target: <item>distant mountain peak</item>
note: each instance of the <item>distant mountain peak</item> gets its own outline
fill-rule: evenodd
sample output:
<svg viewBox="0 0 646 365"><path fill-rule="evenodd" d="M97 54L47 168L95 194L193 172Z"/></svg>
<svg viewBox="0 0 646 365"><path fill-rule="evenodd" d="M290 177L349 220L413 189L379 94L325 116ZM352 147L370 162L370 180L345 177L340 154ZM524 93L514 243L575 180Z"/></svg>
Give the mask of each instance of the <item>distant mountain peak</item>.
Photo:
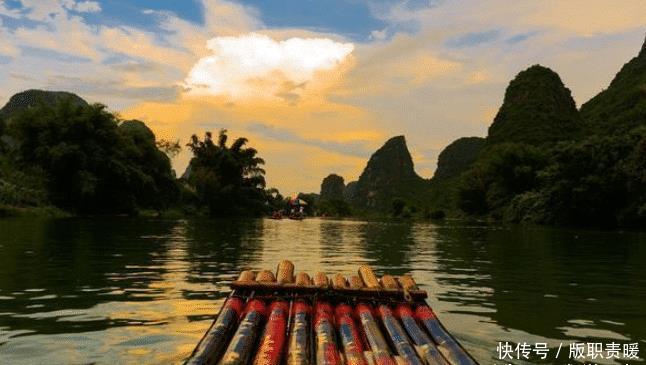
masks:
<svg viewBox="0 0 646 365"><path fill-rule="evenodd" d="M518 142L536 144L572 138L581 132L582 120L579 114L569 89L565 87L558 74L549 68L536 64L522 71L510 82L506 90L503 103L490 127L487 139L487 143Z"/></svg>
<svg viewBox="0 0 646 365"><path fill-rule="evenodd" d="M15 113L37 106L40 104L50 105L54 105L62 101L67 100L74 105L86 106L89 104L83 99L74 93L63 91L53 91L34 89L30 89L14 94L0 111L0 116L9 117Z"/></svg>
<svg viewBox="0 0 646 365"><path fill-rule="evenodd" d="M639 125L646 125L646 39L638 55L627 62L615 76L607 88L582 105L581 110L581 116L599 133L618 133L625 132Z"/></svg>
<svg viewBox="0 0 646 365"><path fill-rule="evenodd" d="M352 203L360 207L373 208L382 210L389 209L392 199L398 197L414 199L418 197L425 186L426 181L416 174L412 158L403 135L399 135L391 138L371 156L356 185L348 183L348 188L352 185Z"/></svg>
<svg viewBox="0 0 646 365"><path fill-rule="evenodd" d="M343 177L333 173L323 179L321 186L320 195L321 200L344 200L344 194L345 186Z"/></svg>
<svg viewBox="0 0 646 365"><path fill-rule="evenodd" d="M417 176L414 170L413 161L407 146L405 137L402 134L391 138L380 148L373 154L369 160L362 176L376 172L380 174L388 174L391 178L398 179L405 178L413 176Z"/></svg>
<svg viewBox="0 0 646 365"><path fill-rule="evenodd" d="M454 141L442 150L438 157L437 168L433 176L433 180L446 179L458 176L469 168L473 162L477 159L478 155L485 144L485 139L481 137L463 137Z"/></svg>

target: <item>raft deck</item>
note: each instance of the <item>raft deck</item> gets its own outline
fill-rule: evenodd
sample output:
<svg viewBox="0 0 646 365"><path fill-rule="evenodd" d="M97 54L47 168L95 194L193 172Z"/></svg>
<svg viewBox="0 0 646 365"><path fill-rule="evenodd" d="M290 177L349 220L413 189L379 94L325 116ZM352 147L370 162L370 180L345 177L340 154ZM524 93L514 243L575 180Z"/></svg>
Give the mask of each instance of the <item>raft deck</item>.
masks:
<svg viewBox="0 0 646 365"><path fill-rule="evenodd" d="M413 277L384 275L378 279L368 264L358 268L358 275L347 277L338 273L331 278L320 272L311 277L305 271L294 275L294 266L289 260L279 262L276 273L266 270L257 272L245 271L230 285L232 290L213 323L185 364L190 365L220 364L225 365L315 365L403 365L473 365L477 363L443 326L426 302L427 293L419 289Z"/></svg>

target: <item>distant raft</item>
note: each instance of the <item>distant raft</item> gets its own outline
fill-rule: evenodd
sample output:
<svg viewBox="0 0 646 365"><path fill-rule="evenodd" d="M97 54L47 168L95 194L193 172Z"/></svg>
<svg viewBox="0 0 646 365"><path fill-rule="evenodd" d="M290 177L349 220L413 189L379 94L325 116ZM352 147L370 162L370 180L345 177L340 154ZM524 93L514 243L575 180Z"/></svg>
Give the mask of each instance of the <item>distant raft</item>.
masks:
<svg viewBox="0 0 646 365"><path fill-rule="evenodd" d="M294 264L284 259L277 266L276 273L269 270L241 272L237 280L231 283L231 292L213 323L184 365L337 365L402 365L473 365L478 364L441 323L426 301L427 293L419 289L414 279L408 275L398 276L384 275L379 279L369 265L359 267L357 274L347 277L340 273L330 276L320 271L311 276L304 272L294 273Z"/></svg>

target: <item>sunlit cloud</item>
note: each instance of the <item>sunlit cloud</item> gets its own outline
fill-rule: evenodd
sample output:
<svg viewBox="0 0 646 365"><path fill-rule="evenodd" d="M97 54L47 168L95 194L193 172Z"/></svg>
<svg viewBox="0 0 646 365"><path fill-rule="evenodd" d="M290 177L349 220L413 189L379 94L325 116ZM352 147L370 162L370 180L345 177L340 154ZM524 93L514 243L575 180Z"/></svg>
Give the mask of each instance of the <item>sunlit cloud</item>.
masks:
<svg viewBox="0 0 646 365"><path fill-rule="evenodd" d="M249 137L251 143L267 161L268 183L288 192L317 191L322 178L333 171L350 181L357 178L371 153L392 135L405 134L419 175L431 177L437 155L450 141L463 136L483 136L501 104L507 84L520 70L538 62L557 71L579 105L607 86L618 69L639 50L646 21L642 0L626 0L616 7L604 0L540 1L467 0L431 2L429 6L411 6L414 2L370 2L380 22L360 35L342 33L341 28L308 26L300 18L278 27L264 22L272 14L261 14L260 9L232 0L197 0L203 17L200 22L174 13L160 2L146 4L157 10L138 9L143 22L128 23L128 19L114 19L109 2L85 0L0 0L0 98L4 103L13 93L30 88L74 91L91 102L103 102L126 118L143 119L161 138L186 140L192 134L227 127L232 135ZM191 155L186 150L174 160L174 166L181 175Z"/></svg>
<svg viewBox="0 0 646 365"><path fill-rule="evenodd" d="M318 72L331 71L338 67L354 49L353 44L337 42L326 38L291 38L280 42L262 34L251 33L237 36L216 37L208 41L207 47L213 54L202 58L194 65L185 81L185 85L191 95L210 95L227 96L235 100L275 97L291 100L300 96Z"/></svg>

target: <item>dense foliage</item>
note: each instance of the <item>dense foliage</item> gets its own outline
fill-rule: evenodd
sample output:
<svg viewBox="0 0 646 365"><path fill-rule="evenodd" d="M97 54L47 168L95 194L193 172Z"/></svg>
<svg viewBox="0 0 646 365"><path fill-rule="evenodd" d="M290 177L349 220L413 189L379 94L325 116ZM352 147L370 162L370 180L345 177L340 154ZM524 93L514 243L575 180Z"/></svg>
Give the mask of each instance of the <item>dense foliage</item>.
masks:
<svg viewBox="0 0 646 365"><path fill-rule="evenodd" d="M189 185L194 188L200 202L208 207L210 214L215 216L236 215L257 215L267 212L264 171L261 167L264 163L263 159L257 156L257 149L245 146L248 141L244 138L238 138L231 145L227 146L228 135L226 130L220 130L217 141L213 140L211 132L207 132L201 141L195 134L187 145L192 152L194 156L190 162L190 174L186 177Z"/></svg>
<svg viewBox="0 0 646 365"><path fill-rule="evenodd" d="M89 106L88 103L77 95L69 92L54 91L50 91L31 89L13 95L5 105L0 110L0 118L9 118L27 109L44 105L52 106L62 102L70 103L73 106Z"/></svg>
<svg viewBox="0 0 646 365"><path fill-rule="evenodd" d="M590 226L615 226L646 227L646 51L643 47L640 54L623 67L609 87L584 105L581 110L584 122L580 125L572 109L573 104L564 100L554 104L549 96L563 95L565 90L557 76L530 69L521 73L510 85L506 93L505 102L491 128L486 147L469 170L462 175L457 184L456 205L468 215L491 217L515 222L524 221L551 224ZM538 130L532 126L541 120L549 129ZM501 143L501 135L503 140L511 138L517 143ZM511 114L519 123L509 123ZM545 81L552 78L550 87ZM518 81L522 78L524 89ZM561 111L554 109L561 104ZM533 84L537 90L530 90Z"/></svg>
<svg viewBox="0 0 646 365"><path fill-rule="evenodd" d="M345 188L344 179L340 176L335 174L331 174L324 178L321 184L320 198L324 200L343 200L343 196Z"/></svg>
<svg viewBox="0 0 646 365"><path fill-rule="evenodd" d="M538 65L534 65L518 74L510 83L506 90L503 103L489 129L487 143L501 143L505 142L518 143L543 144L558 140L576 139L582 132L583 123L570 92L563 84L558 74L548 68Z"/></svg>
<svg viewBox="0 0 646 365"><path fill-rule="evenodd" d="M390 139L371 156L356 184L348 184L349 189L351 185L352 193L344 194L351 197L349 202L358 209L387 214L391 212L392 200L395 196L402 199L410 206L418 205L427 197L429 190L428 181L422 178L415 172L413 162L404 136L397 136Z"/></svg>
<svg viewBox="0 0 646 365"><path fill-rule="evenodd" d="M433 178L437 180L450 178L458 176L469 168L476 159L482 149L485 145L485 139L480 137L464 137L456 140L450 144L439 154L438 158L437 167L435 172Z"/></svg>
<svg viewBox="0 0 646 365"><path fill-rule="evenodd" d="M157 139L151 130L141 121L120 119L100 104L90 105L72 93L30 90L14 95L0 111L0 215L4 209L57 207L74 214L136 214L143 210L182 212L186 214L199 214L204 211L214 215L254 215L287 208L286 199L275 189L265 190L264 170L260 166L264 164L254 148L246 147L247 139L239 138L228 147L226 130L221 130L216 143L208 132L202 141L194 135L188 144L193 156L186 173L181 179L177 179L169 161L181 151L180 142Z"/></svg>
<svg viewBox="0 0 646 365"><path fill-rule="evenodd" d="M318 200L316 209L318 214L326 216L331 216L342 217L351 215L352 211L350 205L344 198L345 186L343 177L335 174L331 174L322 180L320 195Z"/></svg>
<svg viewBox="0 0 646 365"><path fill-rule="evenodd" d="M18 167L38 167L44 171L48 198L57 206L79 213L133 213L139 208L162 209L174 201L177 192L168 157L157 149L154 135L142 122L136 121L121 122L115 115L107 111L103 105L84 105L66 100L52 106L44 104L24 110L13 117L7 133L15 145L10 154Z"/></svg>
<svg viewBox="0 0 646 365"><path fill-rule="evenodd" d="M532 221L541 223L596 226L627 226L638 227L646 224L646 129L637 129L627 134L608 136L593 136L581 142L560 144L551 152L549 165L539 173L541 180L540 187L528 194L516 195L508 210L508 219L515 221Z"/></svg>
<svg viewBox="0 0 646 365"><path fill-rule="evenodd" d="M599 133L612 133L621 132L626 133L635 127L646 123L646 41L638 55L622 67L607 89L601 92L590 100L582 105L581 114L595 131Z"/></svg>
<svg viewBox="0 0 646 365"><path fill-rule="evenodd" d="M471 214L497 213L509 203L513 196L535 188L538 184L538 172L545 164L545 157L537 148L530 145L520 144L503 144L490 148L487 152L469 171L464 174L458 190L459 202L459 207L464 211Z"/></svg>

